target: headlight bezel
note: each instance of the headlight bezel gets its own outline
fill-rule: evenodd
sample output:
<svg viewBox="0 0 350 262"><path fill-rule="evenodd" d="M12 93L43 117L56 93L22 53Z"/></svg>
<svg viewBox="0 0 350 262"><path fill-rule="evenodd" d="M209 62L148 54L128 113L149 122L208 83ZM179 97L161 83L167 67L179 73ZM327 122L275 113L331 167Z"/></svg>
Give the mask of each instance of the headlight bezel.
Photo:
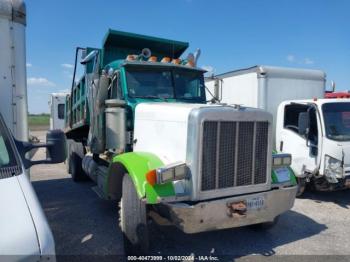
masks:
<svg viewBox="0 0 350 262"><path fill-rule="evenodd" d="M159 184L164 184L175 181L185 179L187 176L187 166L185 163L181 162L175 162L177 163L170 164L156 169L156 183Z"/></svg>
<svg viewBox="0 0 350 262"><path fill-rule="evenodd" d="M284 153L282 154L276 154L272 155L272 166L275 167L286 167L290 166L292 162L292 158L291 154L288 154Z"/></svg>

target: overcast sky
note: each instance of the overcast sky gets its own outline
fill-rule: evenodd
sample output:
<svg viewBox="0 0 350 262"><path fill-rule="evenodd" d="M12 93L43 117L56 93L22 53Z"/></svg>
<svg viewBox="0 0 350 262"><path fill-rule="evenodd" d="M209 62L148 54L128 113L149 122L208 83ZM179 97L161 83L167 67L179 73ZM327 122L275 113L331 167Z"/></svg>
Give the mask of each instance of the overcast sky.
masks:
<svg viewBox="0 0 350 262"><path fill-rule="evenodd" d="M189 42L191 53L197 48L203 50L198 64L212 71L216 74L231 70L253 66L258 64L304 68L321 69L327 73L327 79L336 81L338 91L350 89L350 1L344 0L310 0L306 1L300 0L228 1L178 0L118 1L76 0L72 1L64 0L27 0L27 74L29 105L29 113L48 112L49 93L69 90L72 80L75 46L101 47L102 39L108 28L156 36Z"/></svg>

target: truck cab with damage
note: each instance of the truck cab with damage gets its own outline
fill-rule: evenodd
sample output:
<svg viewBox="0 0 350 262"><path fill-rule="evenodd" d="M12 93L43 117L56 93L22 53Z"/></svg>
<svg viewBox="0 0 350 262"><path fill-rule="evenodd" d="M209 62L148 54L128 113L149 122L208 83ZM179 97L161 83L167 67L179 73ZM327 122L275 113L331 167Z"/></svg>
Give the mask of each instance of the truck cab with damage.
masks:
<svg viewBox="0 0 350 262"><path fill-rule="evenodd" d="M277 114L276 139L276 144L280 146L280 151L290 152L294 155L292 166L293 170L302 177L302 181L311 183L314 188L321 191L329 191L350 188L350 99L310 99L308 100L300 100L286 101L280 104Z"/></svg>

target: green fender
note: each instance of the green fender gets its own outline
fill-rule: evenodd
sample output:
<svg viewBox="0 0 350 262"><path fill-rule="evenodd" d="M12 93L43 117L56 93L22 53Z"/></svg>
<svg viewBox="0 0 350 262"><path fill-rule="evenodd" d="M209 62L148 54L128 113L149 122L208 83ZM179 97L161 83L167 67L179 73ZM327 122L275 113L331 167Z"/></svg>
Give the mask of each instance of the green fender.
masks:
<svg viewBox="0 0 350 262"><path fill-rule="evenodd" d="M146 179L146 174L150 171L157 168L164 166L163 162L155 155L151 153L143 152L129 152L131 153L126 153L115 156L112 161L112 164L118 163L124 166L128 174L131 178L135 186L139 198L146 198L148 204L155 204L159 202L159 198L164 197L170 196L174 196L175 194L174 188L172 182L160 185L150 185Z"/></svg>

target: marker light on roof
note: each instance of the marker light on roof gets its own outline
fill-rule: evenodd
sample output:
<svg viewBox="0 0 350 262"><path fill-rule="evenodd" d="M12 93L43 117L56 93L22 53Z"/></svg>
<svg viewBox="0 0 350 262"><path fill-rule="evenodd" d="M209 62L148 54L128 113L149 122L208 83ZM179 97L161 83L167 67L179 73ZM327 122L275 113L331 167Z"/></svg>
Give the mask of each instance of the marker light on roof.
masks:
<svg viewBox="0 0 350 262"><path fill-rule="evenodd" d="M194 61L189 61L191 60L187 61L188 62L184 65L191 67L194 67Z"/></svg>
<svg viewBox="0 0 350 262"><path fill-rule="evenodd" d="M171 61L170 57L163 57L161 61L163 63L167 63L171 62Z"/></svg>
<svg viewBox="0 0 350 262"><path fill-rule="evenodd" d="M185 65L187 66L194 67L195 65L195 58L193 54L191 53L189 53L186 59L186 61Z"/></svg>
<svg viewBox="0 0 350 262"><path fill-rule="evenodd" d="M135 61L137 57L138 56L134 55L129 54L128 56L127 54L126 60L129 61Z"/></svg>
<svg viewBox="0 0 350 262"><path fill-rule="evenodd" d="M181 60L179 59L174 59L173 58L172 63L178 65L181 63Z"/></svg>
<svg viewBox="0 0 350 262"><path fill-rule="evenodd" d="M148 60L150 62L157 62L157 57L155 56L150 56Z"/></svg>

